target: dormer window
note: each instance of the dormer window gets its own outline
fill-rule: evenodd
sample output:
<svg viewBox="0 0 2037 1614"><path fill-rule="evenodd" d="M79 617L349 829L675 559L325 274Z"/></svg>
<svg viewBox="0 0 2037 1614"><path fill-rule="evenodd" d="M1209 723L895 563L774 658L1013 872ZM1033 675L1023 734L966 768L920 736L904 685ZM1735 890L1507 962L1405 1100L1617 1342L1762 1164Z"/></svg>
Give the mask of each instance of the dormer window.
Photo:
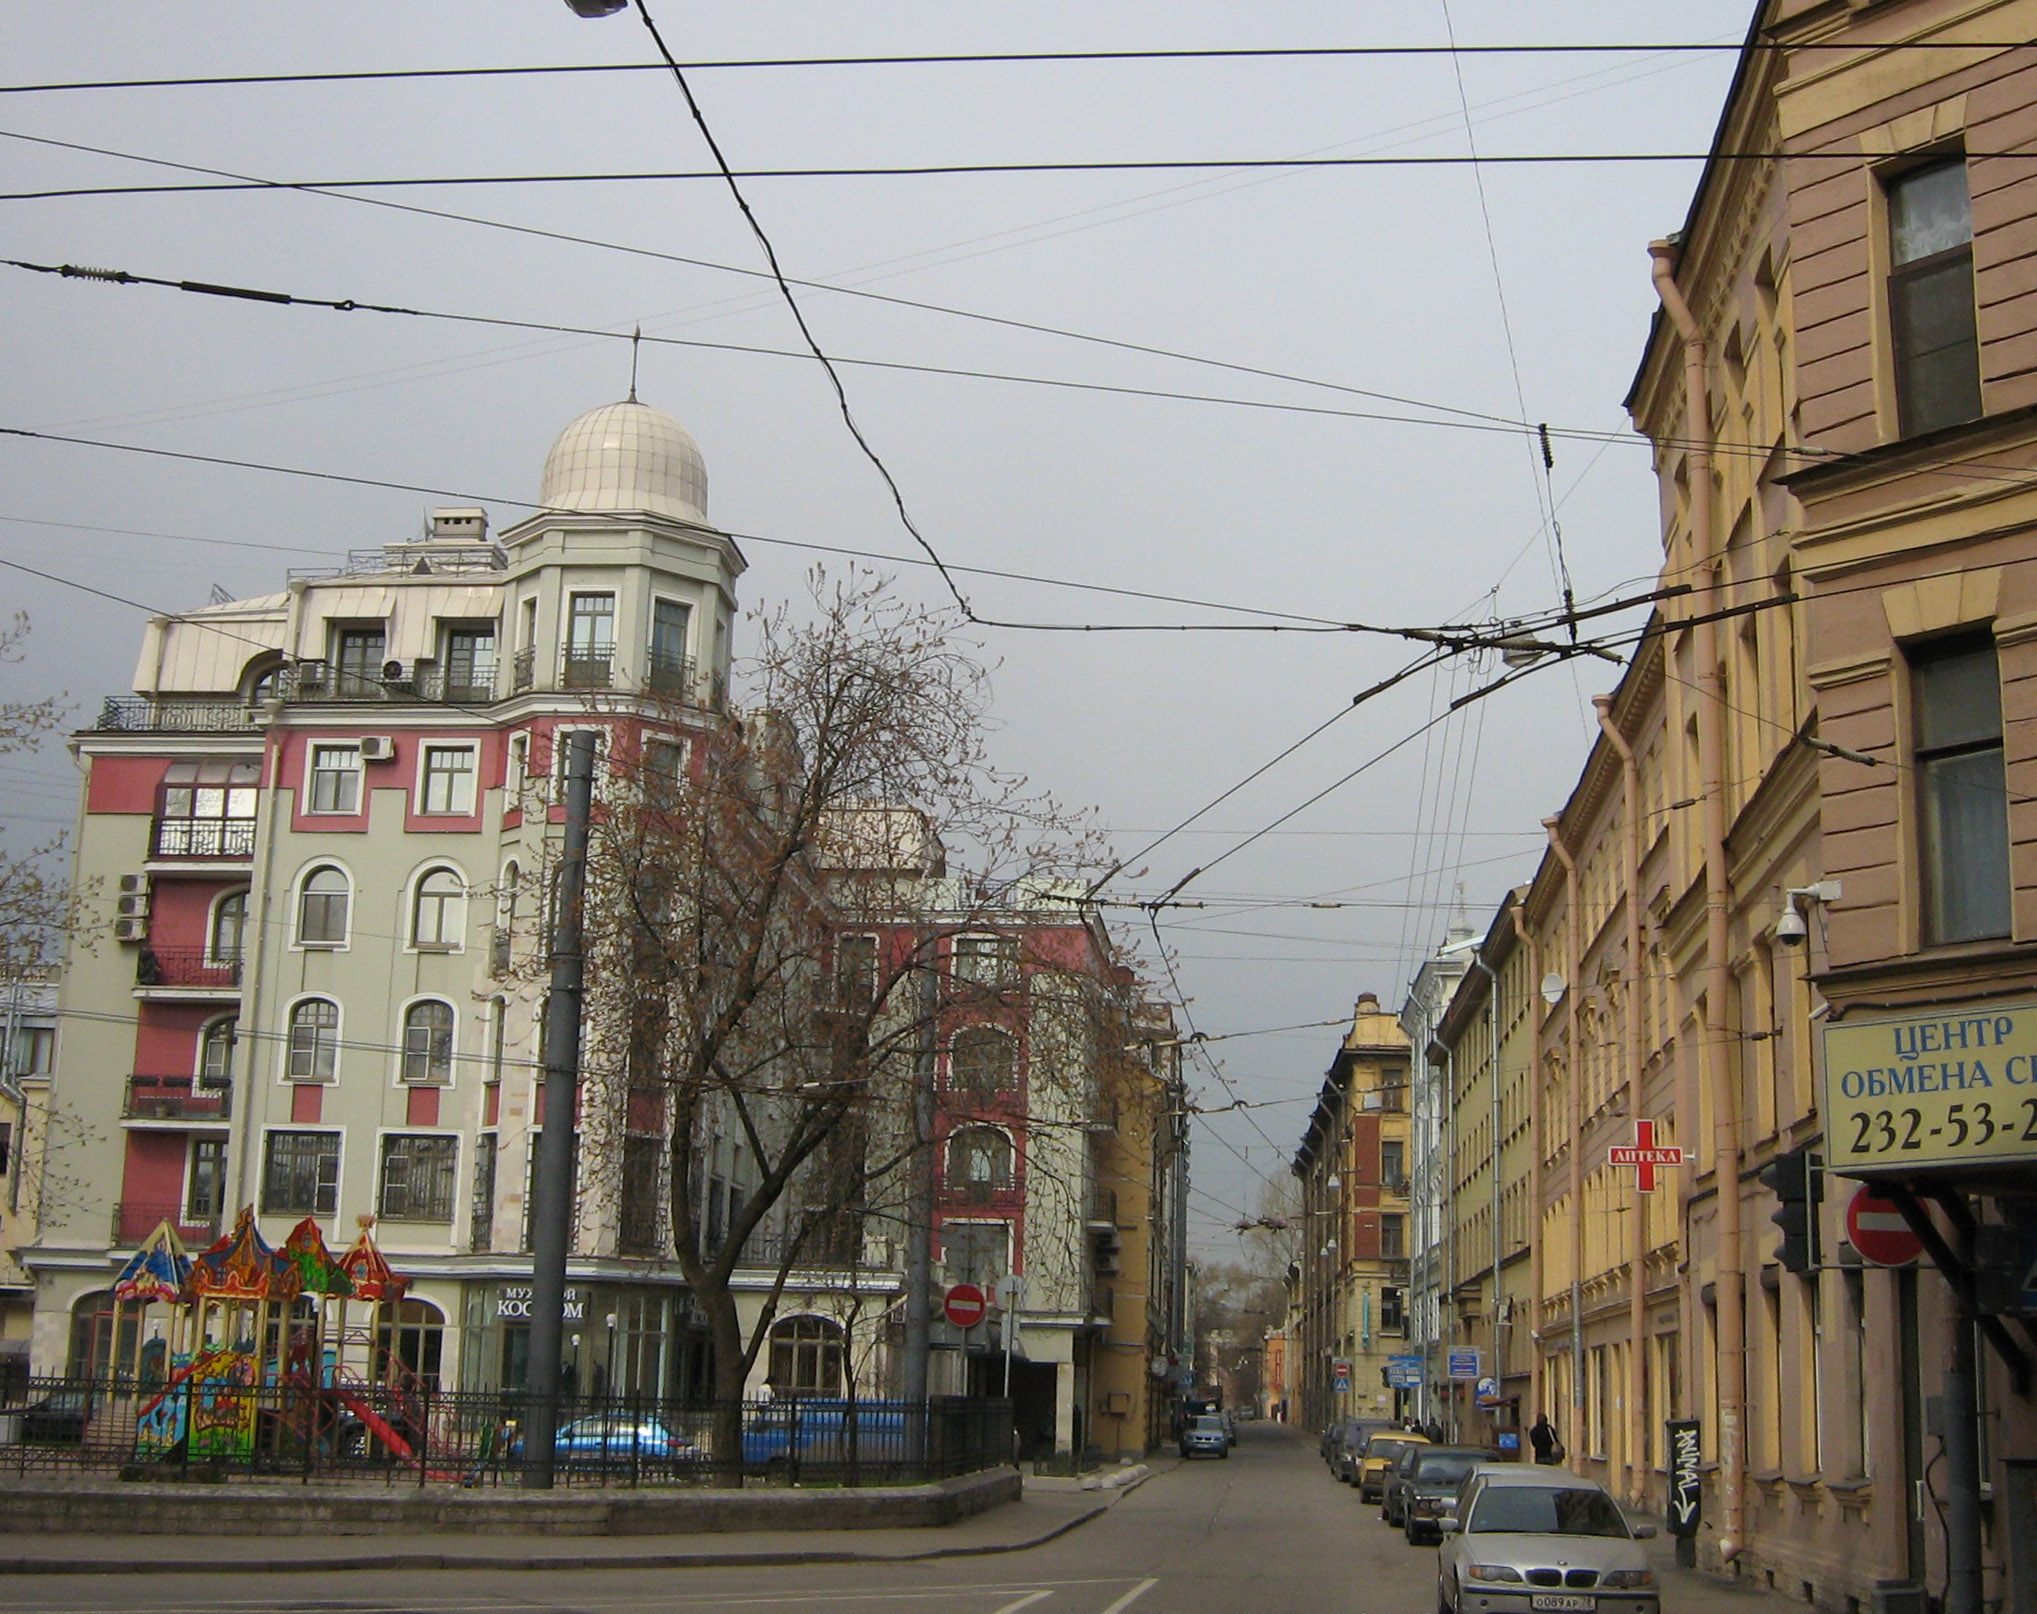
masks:
<svg viewBox="0 0 2037 1614"><path fill-rule="evenodd" d="M363 699L378 698L383 692L382 670L386 659L386 630L381 624L340 628L336 633L334 659L338 694L343 698Z"/></svg>

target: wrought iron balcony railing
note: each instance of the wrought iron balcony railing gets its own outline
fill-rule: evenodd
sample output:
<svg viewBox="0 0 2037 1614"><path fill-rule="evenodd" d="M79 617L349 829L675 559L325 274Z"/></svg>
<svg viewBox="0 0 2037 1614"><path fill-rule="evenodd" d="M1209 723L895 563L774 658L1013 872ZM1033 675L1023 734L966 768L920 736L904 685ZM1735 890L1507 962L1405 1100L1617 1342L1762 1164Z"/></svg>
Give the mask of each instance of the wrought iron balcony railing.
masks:
<svg viewBox="0 0 2037 1614"><path fill-rule="evenodd" d="M143 988L156 987L205 990L234 994L242 984L243 965L239 953L219 957L202 947L162 948L144 944L137 955L136 985Z"/></svg>
<svg viewBox="0 0 2037 1614"><path fill-rule="evenodd" d="M161 859L241 859L253 856L257 820L253 818L185 818L161 817L156 820L151 856Z"/></svg>
<svg viewBox="0 0 2037 1614"><path fill-rule="evenodd" d="M231 1087L229 1083L209 1084L202 1077L135 1074L129 1076L124 1114L131 1119L227 1120L231 1113Z"/></svg>
<svg viewBox="0 0 2037 1614"><path fill-rule="evenodd" d="M219 1237L220 1217L218 1212L195 1211L180 1203L144 1202L116 1202L112 1215L112 1240L117 1247L131 1248L145 1241L162 1222L169 1221L184 1244L197 1248L207 1247Z"/></svg>

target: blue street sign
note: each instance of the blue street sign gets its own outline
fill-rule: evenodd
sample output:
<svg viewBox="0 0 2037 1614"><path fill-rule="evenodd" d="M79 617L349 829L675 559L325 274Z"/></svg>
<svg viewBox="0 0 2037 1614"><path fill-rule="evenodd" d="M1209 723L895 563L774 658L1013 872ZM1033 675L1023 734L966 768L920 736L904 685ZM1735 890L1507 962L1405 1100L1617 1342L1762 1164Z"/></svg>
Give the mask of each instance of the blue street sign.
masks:
<svg viewBox="0 0 2037 1614"><path fill-rule="evenodd" d="M1423 1357L1416 1355L1397 1355L1389 1357L1386 1367L1386 1380L1390 1387L1405 1389L1420 1388L1425 1373Z"/></svg>
<svg viewBox="0 0 2037 1614"><path fill-rule="evenodd" d="M1453 1349L1447 1355L1447 1377L1454 1381L1476 1381L1480 1376L1480 1352L1475 1349Z"/></svg>

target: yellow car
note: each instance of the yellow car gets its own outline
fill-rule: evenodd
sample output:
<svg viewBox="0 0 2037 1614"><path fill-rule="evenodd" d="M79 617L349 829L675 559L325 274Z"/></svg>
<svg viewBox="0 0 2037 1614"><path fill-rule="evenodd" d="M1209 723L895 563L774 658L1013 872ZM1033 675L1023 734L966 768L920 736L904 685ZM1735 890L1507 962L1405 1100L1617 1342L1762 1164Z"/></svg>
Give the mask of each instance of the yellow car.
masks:
<svg viewBox="0 0 2037 1614"><path fill-rule="evenodd" d="M1416 1432L1396 1430L1382 1432L1372 1436L1366 1445L1357 1480L1361 1501L1373 1502L1383 1500L1385 1480L1400 1456L1412 1445L1430 1444L1425 1436Z"/></svg>

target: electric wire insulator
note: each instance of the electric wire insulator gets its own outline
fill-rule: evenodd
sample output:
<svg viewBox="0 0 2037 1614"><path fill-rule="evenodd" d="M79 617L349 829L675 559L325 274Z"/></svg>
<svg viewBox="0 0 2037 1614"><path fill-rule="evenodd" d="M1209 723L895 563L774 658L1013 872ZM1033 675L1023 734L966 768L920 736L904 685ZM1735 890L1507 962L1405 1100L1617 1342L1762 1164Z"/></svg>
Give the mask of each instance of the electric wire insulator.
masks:
<svg viewBox="0 0 2037 1614"><path fill-rule="evenodd" d="M69 278L78 278L117 283L131 280L131 275L125 271L67 264L61 266L59 271L62 276Z"/></svg>

